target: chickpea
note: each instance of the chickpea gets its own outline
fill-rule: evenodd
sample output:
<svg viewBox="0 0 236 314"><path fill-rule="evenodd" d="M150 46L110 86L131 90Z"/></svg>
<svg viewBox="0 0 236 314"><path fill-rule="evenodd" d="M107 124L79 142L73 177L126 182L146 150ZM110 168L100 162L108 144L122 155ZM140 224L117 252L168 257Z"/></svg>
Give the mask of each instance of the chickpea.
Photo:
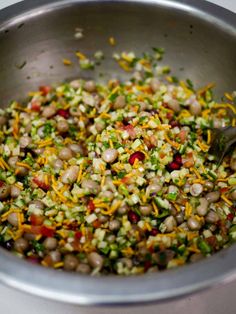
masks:
<svg viewBox="0 0 236 314"><path fill-rule="evenodd" d="M166 228L165 232L170 233L168 232L172 232L177 225L177 223L174 217L173 216L169 216L166 218L165 219L163 223L164 224Z"/></svg>
<svg viewBox="0 0 236 314"><path fill-rule="evenodd" d="M20 195L21 191L17 186L12 185L11 188L11 189L10 193L12 198L16 198Z"/></svg>
<svg viewBox="0 0 236 314"><path fill-rule="evenodd" d="M215 192L210 192L205 195L205 197L209 203L214 203L218 201L220 197L220 192L218 191L213 191Z"/></svg>
<svg viewBox="0 0 236 314"><path fill-rule="evenodd" d="M198 183L194 183L190 188L190 193L192 196L196 196L200 195L203 191L203 187L202 185Z"/></svg>
<svg viewBox="0 0 236 314"><path fill-rule="evenodd" d="M70 148L66 147L65 147L61 149L58 155L58 157L62 160L70 160L73 156L73 154Z"/></svg>
<svg viewBox="0 0 236 314"><path fill-rule="evenodd" d="M91 93L96 91L96 85L94 81L90 80L91 81L86 81L84 85L84 88L86 91Z"/></svg>
<svg viewBox="0 0 236 314"><path fill-rule="evenodd" d="M58 243L57 239L56 239L52 237L49 237L45 239L43 243L45 248L48 250L52 250L56 249Z"/></svg>
<svg viewBox="0 0 236 314"><path fill-rule="evenodd" d="M191 113L192 114L196 116L200 114L201 112L201 106L199 102L195 100L196 101L194 101L190 104L189 109Z"/></svg>
<svg viewBox="0 0 236 314"><path fill-rule="evenodd" d="M100 190L100 185L96 182L90 179L83 179L81 182L81 184L82 188L86 190L90 193L93 194L97 194Z"/></svg>
<svg viewBox="0 0 236 314"><path fill-rule="evenodd" d="M111 231L115 231L119 230L119 229L121 225L120 221L116 219L115 219L109 222L109 228Z"/></svg>
<svg viewBox="0 0 236 314"><path fill-rule="evenodd" d="M197 207L196 210L199 216L205 216L207 214L208 210L208 206L209 204L206 198L201 198L199 199L200 203Z"/></svg>
<svg viewBox="0 0 236 314"><path fill-rule="evenodd" d="M176 99L170 99L172 100L168 101L168 107L174 111L174 112L178 113L180 110L181 109L179 103Z"/></svg>
<svg viewBox="0 0 236 314"><path fill-rule="evenodd" d="M219 219L219 217L217 213L212 210L210 210L208 214L207 214L205 218L206 222L210 223L214 223L213 224L217 222Z"/></svg>
<svg viewBox="0 0 236 314"><path fill-rule="evenodd" d="M112 163L117 159L118 155L118 151L115 149L110 148L106 150L102 153L102 159L107 163Z"/></svg>
<svg viewBox="0 0 236 314"><path fill-rule="evenodd" d="M159 80L156 78L152 78L150 82L150 86L153 92L155 92L159 90L161 84Z"/></svg>
<svg viewBox="0 0 236 314"><path fill-rule="evenodd" d="M67 254L64 259L64 269L68 271L72 271L76 269L78 265L78 260L75 256L71 254Z"/></svg>
<svg viewBox="0 0 236 314"><path fill-rule="evenodd" d="M79 167L77 166L71 166L63 172L61 179L64 184L71 184L75 182L78 176L79 171Z"/></svg>
<svg viewBox="0 0 236 314"><path fill-rule="evenodd" d="M126 103L125 96L121 95L119 95L115 100L113 107L115 109L120 109L125 107L126 105Z"/></svg>
<svg viewBox="0 0 236 314"><path fill-rule="evenodd" d="M13 212L9 214L7 218L8 222L12 225L16 227L18 226L19 220L18 222L18 217L17 213Z"/></svg>
<svg viewBox="0 0 236 314"><path fill-rule="evenodd" d="M91 267L101 269L103 266L104 261L103 257L99 254L95 252L91 252L90 254L89 252L87 259L88 257L88 261L91 266Z"/></svg>
<svg viewBox="0 0 236 314"><path fill-rule="evenodd" d="M46 107L45 107L42 112L42 116L46 118L50 118L55 115L57 110L55 105L50 105Z"/></svg>
<svg viewBox="0 0 236 314"><path fill-rule="evenodd" d="M187 222L187 224L190 230L195 231L200 230L201 226L201 224L199 220L197 219L195 219L197 218L193 216L189 218Z"/></svg>
<svg viewBox="0 0 236 314"><path fill-rule="evenodd" d="M0 188L0 199L1 201L6 199L10 195L11 189L11 187L9 185L5 184L3 184Z"/></svg>
<svg viewBox="0 0 236 314"><path fill-rule="evenodd" d="M89 274L91 271L91 269L89 265L84 263L81 263L77 266L76 271L82 274Z"/></svg>
<svg viewBox="0 0 236 314"><path fill-rule="evenodd" d="M147 216L151 214L152 210L152 206L150 205L142 205L144 206L140 206L140 208L139 208L142 215Z"/></svg>
<svg viewBox="0 0 236 314"><path fill-rule="evenodd" d="M57 124L57 128L58 132L62 134L68 132L69 128L69 124L68 123L65 119L62 119L58 121Z"/></svg>
<svg viewBox="0 0 236 314"><path fill-rule="evenodd" d="M16 162L18 162L18 157L16 156L12 156L14 157L10 157L8 160L8 163L11 168L15 169L16 167Z"/></svg>
<svg viewBox="0 0 236 314"><path fill-rule="evenodd" d="M26 148L28 146L32 143L32 139L28 136L24 136L20 138L19 143L21 148Z"/></svg>
<svg viewBox="0 0 236 314"><path fill-rule="evenodd" d="M236 199L236 189L234 189L234 190L230 192L230 196L231 200L235 201Z"/></svg>
<svg viewBox="0 0 236 314"><path fill-rule="evenodd" d="M57 159L53 162L53 166L56 171L57 171L63 168L63 161L61 159Z"/></svg>
<svg viewBox="0 0 236 314"><path fill-rule="evenodd" d="M14 244L14 248L17 252L22 253L26 251L28 249L29 245L28 241L27 240L23 238L18 238L20 239L15 240Z"/></svg>

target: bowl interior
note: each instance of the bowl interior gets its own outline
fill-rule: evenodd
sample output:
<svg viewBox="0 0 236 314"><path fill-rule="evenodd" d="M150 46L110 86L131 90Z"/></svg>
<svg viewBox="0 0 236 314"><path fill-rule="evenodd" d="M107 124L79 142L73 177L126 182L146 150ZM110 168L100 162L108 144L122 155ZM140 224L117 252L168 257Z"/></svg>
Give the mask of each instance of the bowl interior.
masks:
<svg viewBox="0 0 236 314"><path fill-rule="evenodd" d="M1 44L0 55L0 76L1 80L0 91L1 96L0 105L4 106L12 99L24 98L27 92L34 89L43 84L60 82L68 79L80 77L101 79L106 80L112 77L124 78L129 75L118 67L112 56L116 52L133 51L138 55L149 51L154 47L165 47L166 53L161 64L170 65L173 74L183 79L190 78L198 87L211 82L215 82L217 95L222 95L224 91L231 91L235 88L236 54L236 41L235 30L232 26L214 16L204 11L201 7L197 8L177 1L85 1L37 1L25 1L15 6L16 10L10 8L0 13L0 40ZM93 70L81 71L79 67L75 52L80 51L90 57L98 50L103 50L106 59ZM83 29L83 39L75 39L76 28ZM72 66L65 66L62 62L63 57L69 59L73 62ZM111 46L108 41L111 36L115 38L117 45ZM23 13L27 7L31 8L28 13ZM225 18L230 20L225 9ZM40 5L40 9L32 9ZM16 12L21 13L16 17ZM190 3L195 1L185 1Z"/></svg>
<svg viewBox="0 0 236 314"><path fill-rule="evenodd" d="M154 47L164 47L166 51L164 59L160 64L170 65L173 74L183 79L191 79L198 88L210 82L216 82L216 92L218 96L235 89L236 57L236 29L235 14L199 0L173 1L156 0L150 1L89 1L75 0L67 1L27 0L0 12L0 106L5 107L12 99L24 99L28 92L48 83L55 83L79 77L106 80L110 78L119 78L123 79L130 75L120 69L112 57L115 52L132 51L139 55L150 50ZM122 278L76 278L70 274L58 273L55 277L55 271L34 267L16 259L5 252L0 253L0 278L10 285L38 295L69 302L86 304L121 303L161 300L188 293L207 286L225 278L226 274L234 273L235 247L205 261L161 274L137 277L132 279ZM82 71L79 67L75 52L79 51L92 58L94 53L99 50L103 51L105 58L103 62L93 70ZM83 29L83 38L75 39L76 28ZM62 61L65 57L74 63L70 66L65 66ZM117 44L113 47L108 43L111 36L115 38Z"/></svg>

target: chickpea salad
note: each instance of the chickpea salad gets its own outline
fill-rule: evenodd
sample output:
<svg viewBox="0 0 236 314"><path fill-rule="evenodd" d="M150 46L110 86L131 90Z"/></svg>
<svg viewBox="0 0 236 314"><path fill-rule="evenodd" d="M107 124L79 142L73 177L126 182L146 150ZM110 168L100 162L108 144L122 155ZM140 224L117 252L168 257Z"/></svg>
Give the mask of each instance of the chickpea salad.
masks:
<svg viewBox="0 0 236 314"><path fill-rule="evenodd" d="M228 109L236 113L233 105L235 94L225 94L222 104L213 99L212 84L196 91L191 81L184 82L168 75L166 68L158 69L158 77L152 67L151 60L145 57L139 59L124 53L118 62L123 67L135 70L131 79L123 82L113 79L105 84L80 79L57 86L41 86L38 91L30 93L24 105L14 100L7 109L0 111L0 245L20 257L44 266L87 274L111 274L126 275L160 271L193 262L211 255L233 243L236 238L236 219L235 215L236 195L236 151L225 157L221 165L217 165L213 156L208 153L212 137L212 129L222 126L235 125L235 119L229 118Z"/></svg>

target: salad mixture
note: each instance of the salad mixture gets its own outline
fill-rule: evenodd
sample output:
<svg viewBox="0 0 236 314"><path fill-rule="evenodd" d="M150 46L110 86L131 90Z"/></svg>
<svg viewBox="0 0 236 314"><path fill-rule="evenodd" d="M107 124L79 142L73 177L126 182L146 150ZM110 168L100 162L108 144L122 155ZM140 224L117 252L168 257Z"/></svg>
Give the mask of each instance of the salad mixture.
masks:
<svg viewBox="0 0 236 314"><path fill-rule="evenodd" d="M24 105L15 101L6 109L0 112L0 245L21 257L44 266L87 274L112 274L127 275L158 271L196 261L210 255L230 245L236 237L236 219L235 215L236 197L236 153L226 156L221 165L217 165L213 156L208 153L212 137L212 129L235 124L235 119L229 119L228 110L235 112L233 105L235 94L225 94L222 104L213 100L212 84L196 91L191 81L183 82L168 74L169 68L153 65L153 59L148 54L139 59L131 53L116 55L117 62L128 71L135 70L131 79L123 83L114 79L104 84L80 79L54 87L45 85L32 93ZM155 51L159 56L161 51Z"/></svg>

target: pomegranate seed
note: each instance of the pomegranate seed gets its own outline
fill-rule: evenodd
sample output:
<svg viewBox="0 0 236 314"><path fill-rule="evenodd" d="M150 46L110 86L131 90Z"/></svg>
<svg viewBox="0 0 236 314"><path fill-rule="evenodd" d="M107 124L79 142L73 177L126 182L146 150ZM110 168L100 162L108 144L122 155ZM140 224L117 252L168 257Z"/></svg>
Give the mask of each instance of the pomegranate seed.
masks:
<svg viewBox="0 0 236 314"><path fill-rule="evenodd" d="M51 87L49 86L41 86L40 85L39 90L42 94L44 96L45 96L51 91Z"/></svg>
<svg viewBox="0 0 236 314"><path fill-rule="evenodd" d="M133 223L137 223L139 220L139 218L138 213L137 215L134 211L130 210L128 213L128 217L129 221Z"/></svg>
<svg viewBox="0 0 236 314"><path fill-rule="evenodd" d="M60 109L57 111L57 114L61 116L66 119L68 119L70 115L68 110Z"/></svg>
<svg viewBox="0 0 236 314"><path fill-rule="evenodd" d="M232 221L234 218L234 214L230 213L227 215L227 220Z"/></svg>
<svg viewBox="0 0 236 314"><path fill-rule="evenodd" d="M94 211L95 210L95 206L93 201L91 200L89 200L88 204L88 208L90 211Z"/></svg>
<svg viewBox="0 0 236 314"><path fill-rule="evenodd" d="M182 159L181 155L177 153L177 154L174 155L174 161L179 164L182 165Z"/></svg>
<svg viewBox="0 0 236 314"><path fill-rule="evenodd" d="M171 122L170 120L170 125L172 128L177 127L181 126L180 125L177 121L173 120Z"/></svg>
<svg viewBox="0 0 236 314"><path fill-rule="evenodd" d="M167 169L170 173L171 172L175 170L179 170L181 168L181 164L178 163L174 161L170 163L167 165Z"/></svg>
<svg viewBox="0 0 236 314"><path fill-rule="evenodd" d="M145 272L152 266L151 261L147 260L146 262L145 260L144 266L144 270Z"/></svg>
<svg viewBox="0 0 236 314"><path fill-rule="evenodd" d="M82 232L81 231L77 231L75 234L75 238L79 240L82 236Z"/></svg>
<svg viewBox="0 0 236 314"><path fill-rule="evenodd" d="M136 152L132 154L131 155L129 159L129 162L132 166L137 158L139 161L143 161L145 158L145 157L144 153L143 153L139 151Z"/></svg>
<svg viewBox="0 0 236 314"><path fill-rule="evenodd" d="M150 231L150 235L155 236L158 234L158 229L154 228Z"/></svg>

